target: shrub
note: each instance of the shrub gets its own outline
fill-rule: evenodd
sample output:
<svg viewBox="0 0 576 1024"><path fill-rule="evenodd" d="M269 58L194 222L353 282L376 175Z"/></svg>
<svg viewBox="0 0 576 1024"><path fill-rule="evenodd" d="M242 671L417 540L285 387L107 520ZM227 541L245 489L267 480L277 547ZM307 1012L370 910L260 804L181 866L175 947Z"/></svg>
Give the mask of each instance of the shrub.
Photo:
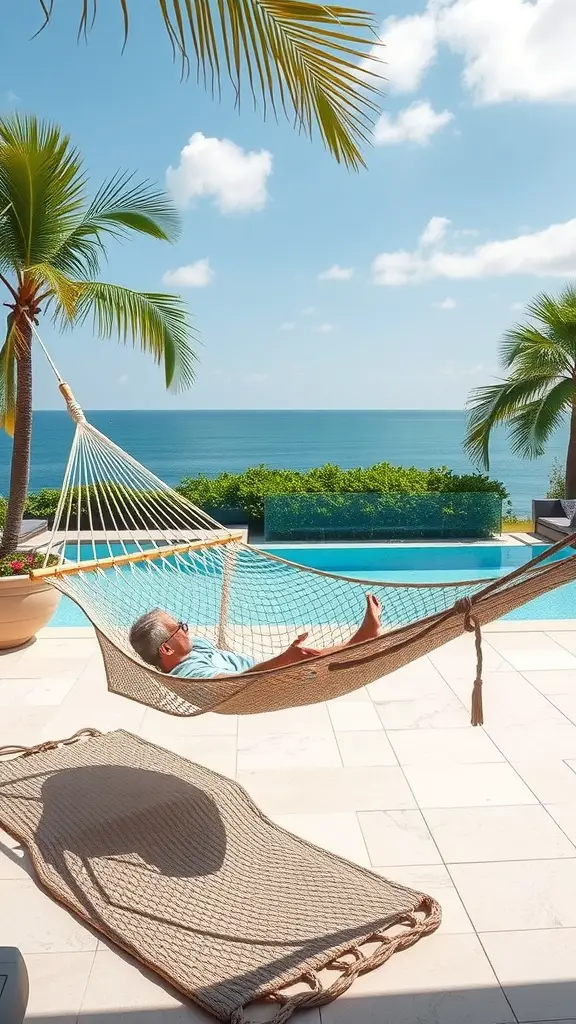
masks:
<svg viewBox="0 0 576 1024"><path fill-rule="evenodd" d="M562 499L566 497L565 488L565 474L559 459L555 459L552 466L547 494L547 498L554 499Z"/></svg>
<svg viewBox="0 0 576 1024"><path fill-rule="evenodd" d="M33 569L37 569L44 566L45 556L43 554L28 550L17 551L1 559L0 560L0 577L5 577L17 575L25 576ZM58 558L50 554L47 565L54 565L58 562Z"/></svg>

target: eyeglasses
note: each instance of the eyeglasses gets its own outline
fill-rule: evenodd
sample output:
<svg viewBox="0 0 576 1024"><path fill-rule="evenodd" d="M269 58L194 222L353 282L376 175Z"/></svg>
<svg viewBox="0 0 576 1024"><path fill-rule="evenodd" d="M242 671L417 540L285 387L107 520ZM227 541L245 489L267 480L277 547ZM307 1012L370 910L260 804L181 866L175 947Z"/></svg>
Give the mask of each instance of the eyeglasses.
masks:
<svg viewBox="0 0 576 1024"><path fill-rule="evenodd" d="M177 633L181 631L187 634L189 630L189 624L185 622L179 622L176 629L169 636L160 646L159 650L172 639L176 636Z"/></svg>

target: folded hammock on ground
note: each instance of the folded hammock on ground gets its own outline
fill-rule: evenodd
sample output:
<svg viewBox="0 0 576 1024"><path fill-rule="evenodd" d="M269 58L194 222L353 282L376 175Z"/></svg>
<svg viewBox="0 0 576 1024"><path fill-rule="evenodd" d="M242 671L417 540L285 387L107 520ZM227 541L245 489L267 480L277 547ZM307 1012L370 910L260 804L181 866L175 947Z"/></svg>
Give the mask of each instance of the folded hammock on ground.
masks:
<svg viewBox="0 0 576 1024"><path fill-rule="evenodd" d="M551 556L576 541L574 534L502 578L454 583L424 584L377 583L338 576L298 565L245 543L240 534L228 531L147 470L86 421L67 384L59 385L77 425L44 568L31 573L32 578L49 582L81 607L96 628L110 691L176 716L193 716L212 711L227 714L249 714L279 710L340 697L399 668L470 630L476 634L477 669L472 698L472 724L482 724L481 676L482 660L480 626L575 578L576 555L551 560ZM260 662L284 650L301 632L308 631L310 646L329 648L349 641L363 617L367 592L376 594L382 603L383 635L294 665L211 679L192 679L163 674L140 661L129 644L129 626L146 611L158 606L191 625L193 633L211 638L219 647L249 654ZM57 564L49 557L58 552Z"/></svg>

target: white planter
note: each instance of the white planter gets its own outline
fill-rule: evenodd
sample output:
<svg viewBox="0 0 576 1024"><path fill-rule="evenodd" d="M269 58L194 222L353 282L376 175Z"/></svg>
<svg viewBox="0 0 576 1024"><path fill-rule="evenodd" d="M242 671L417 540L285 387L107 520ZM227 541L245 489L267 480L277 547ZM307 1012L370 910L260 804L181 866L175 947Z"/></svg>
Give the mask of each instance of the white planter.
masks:
<svg viewBox="0 0 576 1024"><path fill-rule="evenodd" d="M16 648L24 644L49 622L60 600L61 593L48 583L31 581L28 576L20 576L0 577L0 649Z"/></svg>

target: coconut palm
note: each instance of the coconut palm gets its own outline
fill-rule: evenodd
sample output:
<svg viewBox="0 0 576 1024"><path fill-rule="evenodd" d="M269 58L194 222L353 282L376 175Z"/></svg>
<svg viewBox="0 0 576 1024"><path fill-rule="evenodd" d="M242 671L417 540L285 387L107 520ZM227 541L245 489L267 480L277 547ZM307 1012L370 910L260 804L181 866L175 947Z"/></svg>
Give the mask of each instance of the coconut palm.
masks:
<svg viewBox="0 0 576 1024"><path fill-rule="evenodd" d="M489 443L492 429L499 424L509 425L512 451L525 458L535 458L543 454L552 432L568 418L569 422L569 438L566 462L565 481L566 497L576 498L576 285L568 285L557 298L542 293L527 306L527 314L532 321L516 325L505 333L501 346L501 360L508 374L501 383L473 389L468 402L470 412L465 447L472 458L489 468Z"/></svg>
<svg viewBox="0 0 576 1024"><path fill-rule="evenodd" d="M146 182L138 183L131 177L119 174L103 184L90 201L87 194L87 182L80 155L57 126L29 117L0 118L0 277L9 310L4 344L0 352L0 413L2 425L14 437L9 492L0 556L13 552L18 540L28 487L32 417L32 326L44 312L61 324L81 324L90 317L98 335L136 344L164 364L167 387L189 386L193 379L194 359L188 315L180 299L172 295L140 292L98 280L99 267L109 241L134 233L168 241L178 236L179 218L168 197Z"/></svg>
<svg viewBox="0 0 576 1024"><path fill-rule="evenodd" d="M295 127L310 136L317 127L325 145L338 161L356 169L364 163L359 146L370 137L373 120L378 108L374 100L378 76L366 71L359 74L358 64L375 41L374 20L371 14L357 9L295 0L157 0L158 9L175 58L180 60L184 78L189 74L191 61L196 65L197 79L213 92L219 93L222 76L231 82L236 105L246 87L255 106L274 112L279 108L293 117ZM80 0L79 36L87 36L99 9L99 0ZM144 4L140 0L116 0L122 18L125 44L128 38L131 14ZM44 19L39 31L50 22L56 0L38 0Z"/></svg>

